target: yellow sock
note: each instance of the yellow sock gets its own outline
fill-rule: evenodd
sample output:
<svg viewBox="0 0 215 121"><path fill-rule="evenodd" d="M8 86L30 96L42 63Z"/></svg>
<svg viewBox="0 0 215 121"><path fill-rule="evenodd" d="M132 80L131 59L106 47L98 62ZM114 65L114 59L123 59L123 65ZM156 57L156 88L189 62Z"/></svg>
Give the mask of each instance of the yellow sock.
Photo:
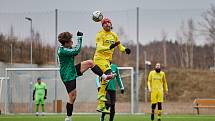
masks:
<svg viewBox="0 0 215 121"><path fill-rule="evenodd" d="M107 84L103 81L105 80L102 80L101 85L99 92L98 91L99 96L106 96L106 88Z"/></svg>
<svg viewBox="0 0 215 121"><path fill-rule="evenodd" d="M98 107L102 108L105 107L105 102L104 101L100 101L99 99L98 103Z"/></svg>
<svg viewBox="0 0 215 121"><path fill-rule="evenodd" d="M162 110L159 110L157 111L158 119L162 118L161 117Z"/></svg>

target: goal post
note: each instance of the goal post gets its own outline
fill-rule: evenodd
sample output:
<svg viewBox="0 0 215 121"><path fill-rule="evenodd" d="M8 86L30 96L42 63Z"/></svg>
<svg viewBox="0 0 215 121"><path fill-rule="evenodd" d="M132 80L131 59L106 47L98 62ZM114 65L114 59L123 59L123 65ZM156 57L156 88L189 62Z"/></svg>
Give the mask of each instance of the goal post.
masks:
<svg viewBox="0 0 215 121"><path fill-rule="evenodd" d="M62 112L64 113L66 112L65 107L67 99L67 93L65 88L60 78L59 72L59 68L5 68L5 78L7 77L6 81L1 89L6 93L1 95L4 99L4 114L11 113L32 113L34 108L33 99L32 101L33 84L37 81L35 81L38 77L42 77L42 80L47 84L48 88L48 92L47 96L46 105L47 112L53 113L54 111L53 107L54 107L53 101L61 100L63 104L63 108ZM91 70L87 70L83 76L77 78L77 98L75 104L75 108L74 113L83 114L93 113L97 113L96 111L97 99L96 101L97 95L97 91L95 81L96 76ZM134 76L134 71L133 67L118 67L122 79L125 87L125 96L120 96L118 90L117 96L117 100L116 108L120 108L119 113L127 113L134 114L134 97L133 92L134 94L134 89L133 85L134 81L133 74ZM129 108L125 106L129 105ZM22 110L19 109L22 108Z"/></svg>

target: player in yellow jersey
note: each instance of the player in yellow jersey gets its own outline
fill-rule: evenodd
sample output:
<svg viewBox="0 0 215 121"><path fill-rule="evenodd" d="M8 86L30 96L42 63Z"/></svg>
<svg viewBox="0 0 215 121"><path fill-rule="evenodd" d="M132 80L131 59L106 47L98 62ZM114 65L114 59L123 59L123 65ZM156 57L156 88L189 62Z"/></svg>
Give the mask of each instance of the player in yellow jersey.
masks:
<svg viewBox="0 0 215 121"><path fill-rule="evenodd" d="M158 63L155 65L155 69L150 72L148 78L148 89L151 94L151 106L152 110L151 119L152 121L154 120L154 116L156 105L157 103L158 107L158 112L157 110L158 118L157 116L158 121L162 121L161 120L162 104L164 99L162 98L164 98L164 94L167 95L168 93L168 88L166 79L165 74L162 70L161 72L161 67L160 63Z"/></svg>
<svg viewBox="0 0 215 121"><path fill-rule="evenodd" d="M106 18L104 18L101 22L102 26L102 30L97 33L96 38L96 49L94 57L94 63L98 65L102 70L105 74L110 74L112 73L110 64L112 61L112 56L115 49L113 48L118 47L121 52L128 54L130 54L131 50L130 49L123 46L120 42L118 35L114 32L112 30L112 23L110 19ZM106 97L106 91L105 89L107 84L106 83L104 80L102 80L101 85L98 96L99 103L97 107L97 111L102 112L108 113L110 112L106 110L104 101L106 101L105 95Z"/></svg>

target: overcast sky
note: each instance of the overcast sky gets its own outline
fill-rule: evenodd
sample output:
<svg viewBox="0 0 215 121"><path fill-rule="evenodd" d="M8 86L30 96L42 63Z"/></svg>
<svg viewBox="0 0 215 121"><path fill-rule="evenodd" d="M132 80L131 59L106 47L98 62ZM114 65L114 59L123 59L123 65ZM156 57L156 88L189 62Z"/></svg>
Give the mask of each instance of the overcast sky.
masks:
<svg viewBox="0 0 215 121"><path fill-rule="evenodd" d="M29 30L27 23L23 19L24 14L17 14L11 15L11 13L39 13L43 14L47 12L52 11L53 12L56 7L59 11L63 11L84 12L80 18L86 19L85 21L77 19L78 15L74 15L74 13L70 13L76 18L68 18L64 15L67 20L73 20L79 24L75 25L70 25L66 20L59 21L59 31L75 31L80 28L76 26L80 26L81 29L85 31L88 41L93 45L96 32L100 29L99 25L93 23L87 22L85 13L86 14L92 13L92 11L99 10L104 11L105 15L113 19L113 24L117 32L122 25L126 35L126 38L120 37L123 39L134 40L135 42L136 36L136 26L135 9L137 6L140 7L140 39L141 43L145 44L154 39L160 39L161 37L160 33L164 30L167 33L168 37L174 39L176 31L180 26L181 21L185 21L190 18L192 18L197 21L201 19L201 14L208 9L209 9L211 4L215 4L215 0L0 0L0 33L6 33L9 31L9 27L6 24L15 26L15 33L18 32L17 36L29 36L28 30ZM49 41L54 39L54 20L46 24L44 20L42 21L37 18L45 18L47 15L37 17L36 18L34 14L33 19L33 25L36 31L40 32L43 39ZM7 21L11 17L14 21ZM16 25L15 20L20 22L17 23L21 25ZM54 15L50 14L49 20ZM92 26L97 26L92 28L88 28ZM22 16L22 18L18 18L18 16ZM121 16L121 19L117 18ZM21 23L24 21L25 23ZM49 30L45 29L49 28Z"/></svg>
<svg viewBox="0 0 215 121"><path fill-rule="evenodd" d="M52 10L56 8L63 10L70 10L68 11L74 10L78 10L78 11L82 10L89 11L97 9L102 10L108 11L115 10L122 10L131 9L137 6L147 9L206 9L211 3L215 3L215 1L213 0L0 0L0 11L3 12L24 12L39 11L43 11Z"/></svg>

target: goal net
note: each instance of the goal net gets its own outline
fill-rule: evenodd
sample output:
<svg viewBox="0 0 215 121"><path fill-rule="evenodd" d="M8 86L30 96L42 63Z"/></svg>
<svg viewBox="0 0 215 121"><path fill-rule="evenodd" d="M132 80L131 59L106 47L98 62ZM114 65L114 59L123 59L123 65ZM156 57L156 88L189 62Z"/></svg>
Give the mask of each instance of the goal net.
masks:
<svg viewBox="0 0 215 121"><path fill-rule="evenodd" d="M66 105L68 99L66 90L60 78L59 72L59 68L5 68L5 77L1 79L0 86L0 100L1 112L6 114L9 113L35 113L35 103L33 100L33 85L37 82L37 78L40 77L43 82L47 84L47 98L45 101L45 105L46 113L66 113L65 105ZM96 76L91 70L87 70L82 76L77 78L77 84L76 88L77 92L77 98L75 102L74 113L78 113L82 114L87 113L96 113L97 101L97 95L96 82L95 80ZM133 113L133 72L133 67L119 67L119 71L125 88L125 92L124 96L120 95L119 86L117 89L117 95L116 112L123 113ZM39 107L39 111L41 112L41 107Z"/></svg>

